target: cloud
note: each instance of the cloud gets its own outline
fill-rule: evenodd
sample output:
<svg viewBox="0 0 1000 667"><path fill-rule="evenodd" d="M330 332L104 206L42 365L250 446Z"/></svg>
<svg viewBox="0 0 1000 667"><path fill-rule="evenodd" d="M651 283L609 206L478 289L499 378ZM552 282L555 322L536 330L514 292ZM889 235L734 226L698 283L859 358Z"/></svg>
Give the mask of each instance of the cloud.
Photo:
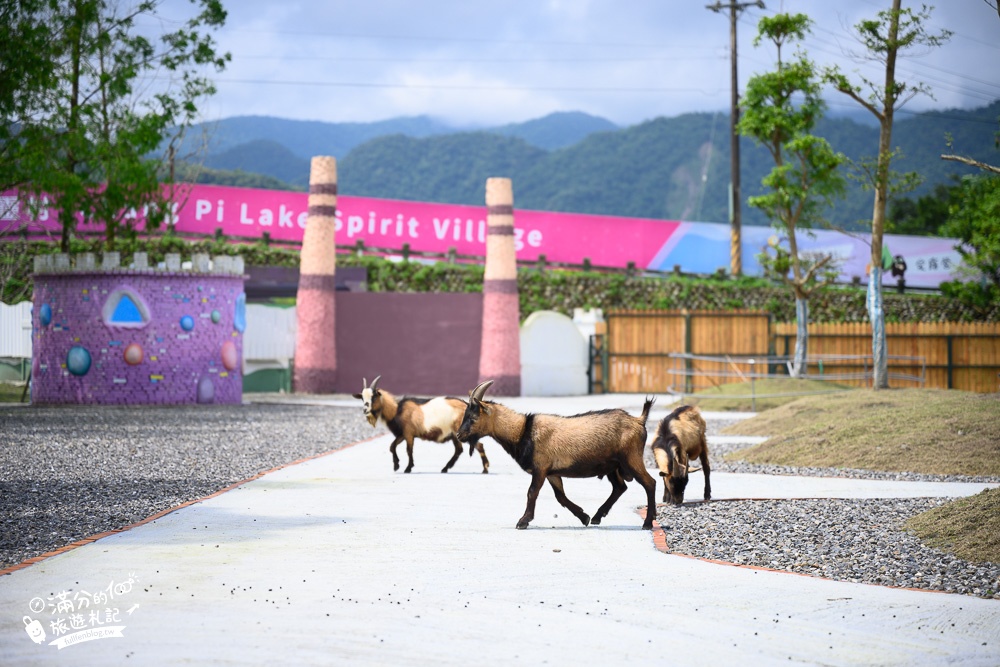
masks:
<svg viewBox="0 0 1000 667"><path fill-rule="evenodd" d="M555 111L580 110L625 125L688 112L729 110L729 16L706 9L705 4L656 0L511 0L501 3L389 0L314 2L245 0L228 4L229 19L217 39L234 57L228 70L215 78L219 93L204 107L208 117L254 114L334 121L370 121L405 115L428 114L463 126L521 121ZM900 61L898 73L909 81L925 81L936 96L913 100L907 110L981 106L1000 98L1000 68L993 67L1000 55L1000 17L982 0L955 0L933 10L930 30L950 29L956 33L944 47ZM820 3L803 0L768 0L767 10L747 9L738 22L740 89L752 74L772 67L773 53L751 46L759 17L780 11L808 13L816 22L805 49L820 64L838 64L848 74L857 69L874 79L882 77L878 68L852 62L846 53L856 46L849 29L861 19L872 18L888 1L860 0ZM832 110L847 109L854 103L831 95ZM165 7L175 7L182 0L169 0Z"/></svg>

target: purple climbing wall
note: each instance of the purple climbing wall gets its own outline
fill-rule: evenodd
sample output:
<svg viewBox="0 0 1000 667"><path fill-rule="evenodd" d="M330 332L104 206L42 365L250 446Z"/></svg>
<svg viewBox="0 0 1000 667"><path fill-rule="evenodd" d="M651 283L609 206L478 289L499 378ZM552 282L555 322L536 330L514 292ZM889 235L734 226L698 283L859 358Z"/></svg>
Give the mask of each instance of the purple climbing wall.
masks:
<svg viewBox="0 0 1000 667"><path fill-rule="evenodd" d="M243 266L238 258L216 258L214 265L204 256L194 264L202 270L181 270L179 258L168 261L167 269L96 269L90 260L71 267L64 255L60 261L47 258L36 264L32 317L33 339L31 398L35 404L184 404L207 403L238 404L242 401L242 334L246 324Z"/></svg>

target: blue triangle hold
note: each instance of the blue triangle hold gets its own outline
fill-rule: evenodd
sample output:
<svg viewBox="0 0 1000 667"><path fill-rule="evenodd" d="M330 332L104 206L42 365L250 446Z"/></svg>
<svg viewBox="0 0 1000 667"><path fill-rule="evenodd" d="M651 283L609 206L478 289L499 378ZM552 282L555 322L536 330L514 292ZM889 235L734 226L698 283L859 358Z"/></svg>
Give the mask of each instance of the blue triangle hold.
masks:
<svg viewBox="0 0 1000 667"><path fill-rule="evenodd" d="M110 321L114 323L140 323L144 321L141 311L135 302L127 295L123 295L115 308Z"/></svg>

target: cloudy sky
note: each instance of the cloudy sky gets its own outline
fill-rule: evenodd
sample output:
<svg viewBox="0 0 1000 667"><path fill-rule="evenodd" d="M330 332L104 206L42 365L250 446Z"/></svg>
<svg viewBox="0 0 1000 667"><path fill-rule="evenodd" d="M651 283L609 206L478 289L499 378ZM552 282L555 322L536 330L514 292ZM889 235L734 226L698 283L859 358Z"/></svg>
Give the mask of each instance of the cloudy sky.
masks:
<svg viewBox="0 0 1000 667"><path fill-rule="evenodd" d="M486 126L534 119L555 111L583 111L627 126L655 117L702 111L728 111L730 95L729 14L705 8L716 0L420 0L224 0L230 18L217 36L220 47L233 56L225 72L214 76L219 93L203 106L205 121L239 115L265 115L308 120L367 122L402 116L427 115L461 126ZM928 84L935 96L914 98L904 111L979 107L1000 98L1000 20L992 0L941 0L932 11L929 32L952 31L952 38L939 49L910 53L897 65L900 79ZM805 12L815 21L812 35L804 45L810 57L821 64L837 63L846 72L864 71L877 78L879 73L852 58L861 48L852 37L854 25L891 6L889 0L763 0L767 8L748 7L737 23L740 89L751 74L769 69L774 61L774 51L751 44L760 17L781 12ZM857 109L846 97L830 94L831 111ZM160 14L175 19L186 1L170 0ZM903 7L920 5L904 0Z"/></svg>

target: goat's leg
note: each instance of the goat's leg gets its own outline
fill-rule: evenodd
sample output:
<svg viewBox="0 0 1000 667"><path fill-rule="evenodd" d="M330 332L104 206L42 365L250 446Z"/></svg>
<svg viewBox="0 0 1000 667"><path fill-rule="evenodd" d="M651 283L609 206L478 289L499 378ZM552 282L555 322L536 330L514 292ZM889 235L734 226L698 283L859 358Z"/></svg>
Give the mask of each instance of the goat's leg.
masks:
<svg viewBox="0 0 1000 667"><path fill-rule="evenodd" d="M408 465L404 471L404 473L410 473L414 465L413 453L413 449L414 439L411 437L407 437L406 440L408 460Z"/></svg>
<svg viewBox="0 0 1000 667"><path fill-rule="evenodd" d="M441 471L443 473L447 473L449 469L453 466L463 451L462 443L458 440L456 436L452 435L451 438L455 449L452 457Z"/></svg>
<svg viewBox="0 0 1000 667"><path fill-rule="evenodd" d="M700 459L705 480L704 491L704 500L710 500L711 498L710 471L709 458L707 447L703 447Z"/></svg>
<svg viewBox="0 0 1000 667"><path fill-rule="evenodd" d="M537 498L541 488L547 476L545 471L536 469L532 474L532 479L528 489L526 509L523 515L518 521L516 525L516 529L525 529L533 518Z"/></svg>
<svg viewBox="0 0 1000 667"><path fill-rule="evenodd" d="M489 471L489 462L484 449L482 443L477 440L472 440L474 441L470 441L470 456L471 456L473 445L477 451L478 450L482 460L483 468L482 473L486 475Z"/></svg>
<svg viewBox="0 0 1000 667"><path fill-rule="evenodd" d="M620 470L618 468L607 476L612 485L612 493L602 506L597 511L591 521L595 525L599 525L614 504L626 490L627 486L623 478Z"/></svg>
<svg viewBox="0 0 1000 667"><path fill-rule="evenodd" d="M553 490L556 498L559 503L573 513L582 523L586 527L590 522L590 517L578 506L567 498L564 491L562 478L556 475L551 475L547 478Z"/></svg>
<svg viewBox="0 0 1000 667"><path fill-rule="evenodd" d="M393 465L394 471L398 471L399 467L399 459L397 455L396 449L399 444L404 440L401 436L394 439L389 448L392 455L393 461Z"/></svg>
<svg viewBox="0 0 1000 667"><path fill-rule="evenodd" d="M655 495L656 483L646 470L641 453L641 448L639 448L634 456L630 456L625 463L626 471L631 472L634 478L644 487L647 497L647 506L646 517L643 524L643 529L647 530L651 530L653 521L656 515L656 506Z"/></svg>

